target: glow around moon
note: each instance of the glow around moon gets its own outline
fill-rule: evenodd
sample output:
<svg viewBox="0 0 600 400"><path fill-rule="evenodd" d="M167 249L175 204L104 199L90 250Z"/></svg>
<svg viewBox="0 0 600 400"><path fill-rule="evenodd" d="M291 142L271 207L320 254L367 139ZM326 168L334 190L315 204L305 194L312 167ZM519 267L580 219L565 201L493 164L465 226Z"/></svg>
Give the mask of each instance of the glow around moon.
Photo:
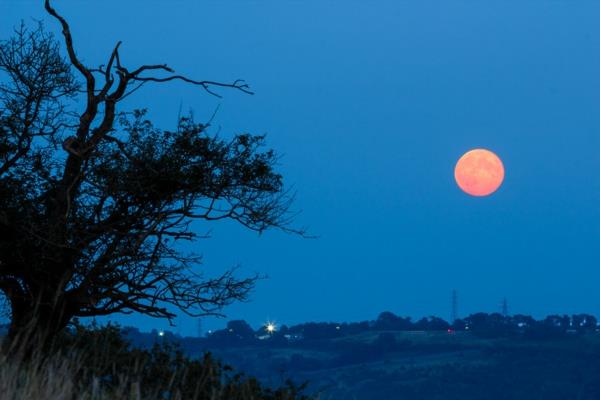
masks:
<svg viewBox="0 0 600 400"><path fill-rule="evenodd" d="M495 192L503 182L505 173L503 164L499 157L494 153L485 149L473 149L464 154L458 161L455 168L455 179L459 187L466 193L473 196L487 196Z"/></svg>

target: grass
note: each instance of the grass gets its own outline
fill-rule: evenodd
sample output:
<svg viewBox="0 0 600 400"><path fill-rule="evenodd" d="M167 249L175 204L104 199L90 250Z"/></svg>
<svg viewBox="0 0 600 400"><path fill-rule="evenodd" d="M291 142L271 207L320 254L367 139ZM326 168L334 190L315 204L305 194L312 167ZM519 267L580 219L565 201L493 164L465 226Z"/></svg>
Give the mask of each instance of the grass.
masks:
<svg viewBox="0 0 600 400"><path fill-rule="evenodd" d="M185 400L308 400L313 398L302 394L303 388L288 382L282 387L275 389L266 387L255 379L233 371L230 367L223 365L207 354L200 360L193 360L186 357L174 346L167 344L156 345L152 350L130 349L128 343L123 340L117 327L85 327L78 325L75 331L60 338L51 351L43 352L38 351L26 358L19 352L12 352L10 356L5 353L0 353L0 399L5 400L106 400L110 399L149 400L162 399Z"/></svg>

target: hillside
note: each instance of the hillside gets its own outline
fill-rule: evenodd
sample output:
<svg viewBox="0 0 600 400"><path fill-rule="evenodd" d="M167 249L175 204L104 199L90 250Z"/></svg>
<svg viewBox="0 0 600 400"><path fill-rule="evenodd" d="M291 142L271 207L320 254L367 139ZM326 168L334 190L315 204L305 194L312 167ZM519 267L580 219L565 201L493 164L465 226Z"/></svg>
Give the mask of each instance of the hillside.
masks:
<svg viewBox="0 0 600 400"><path fill-rule="evenodd" d="M461 330L435 328L438 320L430 319L429 330L401 330L400 318L394 319L385 313L376 320L366 323L344 324L310 323L288 328L268 336L262 329L254 333L243 321L231 321L225 330L214 332L204 338L180 338L170 333L140 334L137 330L126 333L137 346L149 346L156 341L176 341L189 356L199 357L208 351L234 368L273 386L281 385L287 378L299 383L309 381L308 393L321 393L321 399L392 400L440 399L449 400L541 399L548 400L600 400L600 337L596 320L589 316L557 317L551 316L542 321L529 320L525 326L520 317L501 318L496 315L476 314L466 319Z"/></svg>
<svg viewBox="0 0 600 400"><path fill-rule="evenodd" d="M600 341L596 334L543 341L536 341L513 338L481 339L469 333L450 334L442 332L391 332L381 331L335 339L283 346L246 346L234 348L208 349L230 364L266 382L277 384L286 378L310 382L310 389L320 391L323 399L385 400L390 399L466 400L475 399L542 399L546 400L589 399L600 399Z"/></svg>
<svg viewBox="0 0 600 400"><path fill-rule="evenodd" d="M435 318L414 322L383 312L377 320L354 323L308 323L270 331L265 326L255 331L245 321L230 321L225 329L209 333L203 337L181 337L169 332L141 332L135 328L123 328L121 332L134 347L149 348L160 342L176 343L189 357L201 359L207 351L239 372L256 377L267 386L280 387L288 378L297 383L308 382L307 393L320 394L320 400L339 399L372 400L484 400L532 400L600 400L600 330L595 317L582 315L566 316L550 316L540 322L524 316L503 317L496 314L474 314L450 326Z"/></svg>

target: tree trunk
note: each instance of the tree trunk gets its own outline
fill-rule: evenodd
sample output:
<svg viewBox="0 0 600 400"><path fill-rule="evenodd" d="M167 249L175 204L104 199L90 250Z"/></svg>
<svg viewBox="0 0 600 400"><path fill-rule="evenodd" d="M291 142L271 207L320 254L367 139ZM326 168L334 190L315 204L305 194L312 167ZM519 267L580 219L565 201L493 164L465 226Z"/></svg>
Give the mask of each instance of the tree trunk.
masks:
<svg viewBox="0 0 600 400"><path fill-rule="evenodd" d="M67 313L67 305L64 299L55 297L49 301L39 301L32 304L25 304L22 302L11 302L12 317L5 345L5 349L9 354L13 354L28 358L39 352L46 352L50 350L55 342L57 336L67 325L72 316Z"/></svg>

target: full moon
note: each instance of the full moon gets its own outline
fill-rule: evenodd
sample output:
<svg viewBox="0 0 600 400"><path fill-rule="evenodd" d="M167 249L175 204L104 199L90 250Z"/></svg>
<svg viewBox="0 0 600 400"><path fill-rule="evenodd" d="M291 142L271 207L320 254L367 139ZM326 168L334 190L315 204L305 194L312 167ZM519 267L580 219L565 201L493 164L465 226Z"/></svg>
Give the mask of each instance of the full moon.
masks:
<svg viewBox="0 0 600 400"><path fill-rule="evenodd" d="M470 195L480 197L489 195L493 193L499 188L503 181L504 177L504 167L502 162L496 154L486 149L473 149L464 154L458 161L455 168L455 179L459 187L465 192Z"/></svg>

